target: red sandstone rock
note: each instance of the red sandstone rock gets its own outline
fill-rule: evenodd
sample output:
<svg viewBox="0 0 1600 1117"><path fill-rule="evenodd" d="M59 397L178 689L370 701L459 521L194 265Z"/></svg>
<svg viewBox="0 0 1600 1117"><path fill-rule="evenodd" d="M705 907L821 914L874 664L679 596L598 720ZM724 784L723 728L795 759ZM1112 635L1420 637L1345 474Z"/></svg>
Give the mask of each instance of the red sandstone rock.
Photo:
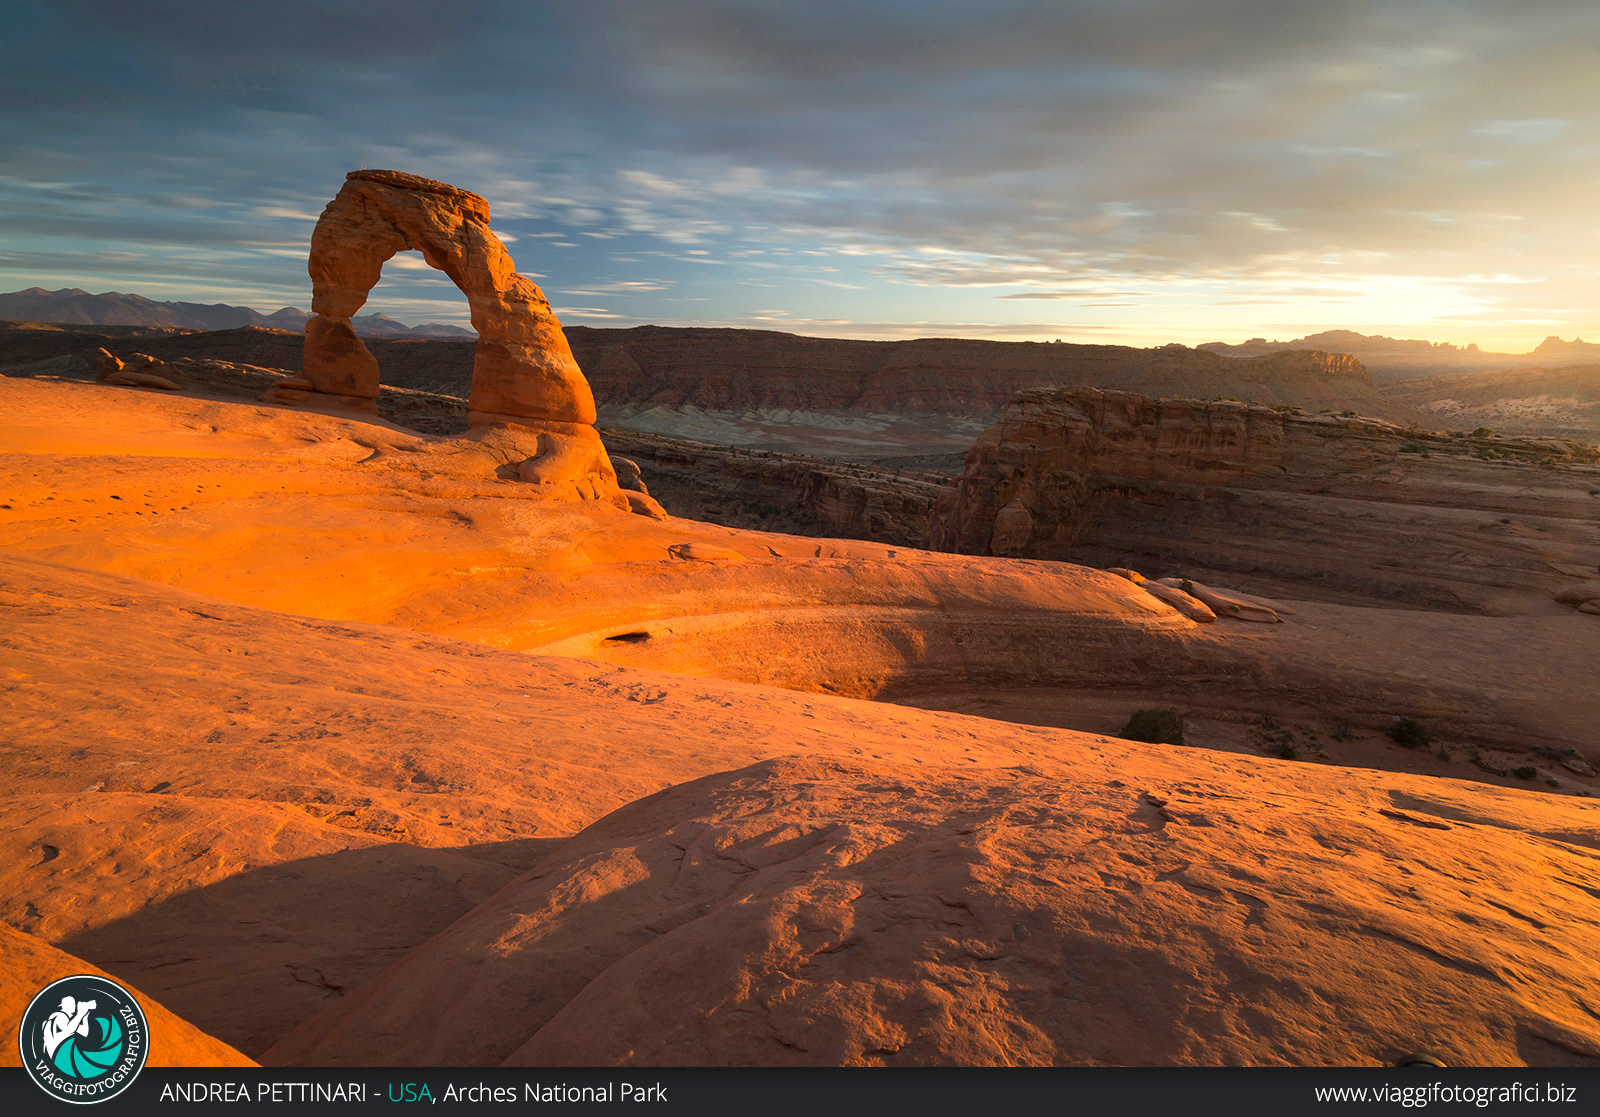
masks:
<svg viewBox="0 0 1600 1117"><path fill-rule="evenodd" d="M102 347L96 351L97 381L117 386L146 387L172 391L178 390L179 385L166 377L157 374L151 370L165 367L163 362L144 354L135 354L125 363Z"/></svg>
<svg viewBox="0 0 1600 1117"><path fill-rule="evenodd" d="M617 474L619 487L625 489L649 495L649 490L643 479L641 471L637 463L627 458L609 455L613 468Z"/></svg>
<svg viewBox="0 0 1600 1117"><path fill-rule="evenodd" d="M1191 579L1168 578L1159 580L1162 585L1181 590L1210 608L1216 615L1260 623L1279 623L1280 619L1274 610L1236 595L1214 590Z"/></svg>
<svg viewBox="0 0 1600 1117"><path fill-rule="evenodd" d="M118 386L145 387L171 391L177 391L180 385L159 375L142 372L120 371L112 373L104 378L105 383Z"/></svg>
<svg viewBox="0 0 1600 1117"><path fill-rule="evenodd" d="M378 395L378 366L349 324L379 278L383 263L402 249L419 249L430 265L445 272L468 298L477 334L470 407L485 414L590 425L595 418L594 400L542 291L515 270L514 262L489 227L489 207L484 198L442 183L393 171L351 171L343 188L325 209L313 233L308 269L313 281L313 317L305 328L305 372L321 392L372 399Z"/></svg>
<svg viewBox="0 0 1600 1117"><path fill-rule="evenodd" d="M124 363L104 348L98 348L95 357L97 369L97 379L103 382L111 375L123 369Z"/></svg>
<svg viewBox="0 0 1600 1117"><path fill-rule="evenodd" d="M1211 623L1217 619L1216 614L1203 602L1181 590L1155 581L1146 581L1139 584L1144 590L1164 603L1173 607L1189 619L1202 623Z"/></svg>
<svg viewBox="0 0 1600 1117"><path fill-rule="evenodd" d="M630 509L638 514L645 515L655 519L664 520L670 518L669 513L655 500L645 493L624 489L623 496L628 502Z"/></svg>
<svg viewBox="0 0 1600 1117"><path fill-rule="evenodd" d="M0 924L0 1030L14 1041L23 1014L35 994L55 979L82 974L93 974L111 978L130 990L145 1014L149 1027L149 1051L147 1065L158 1067L246 1067L258 1065L228 1045L201 1031L122 979L5 924ZM17 1067L21 1065L16 1042L0 1044L0 1066Z"/></svg>
<svg viewBox="0 0 1600 1117"><path fill-rule="evenodd" d="M1332 769L1086 737L1073 755L976 762L923 748L916 759L816 756L777 759L681 785L618 810L383 974L306 1023L262 1057L270 1065L1027 1065L1389 1065L1419 1047L1455 1066L1600 1060L1600 1027L1589 1010L1595 972L1594 816L1576 801L1372 772L1357 781Z"/></svg>

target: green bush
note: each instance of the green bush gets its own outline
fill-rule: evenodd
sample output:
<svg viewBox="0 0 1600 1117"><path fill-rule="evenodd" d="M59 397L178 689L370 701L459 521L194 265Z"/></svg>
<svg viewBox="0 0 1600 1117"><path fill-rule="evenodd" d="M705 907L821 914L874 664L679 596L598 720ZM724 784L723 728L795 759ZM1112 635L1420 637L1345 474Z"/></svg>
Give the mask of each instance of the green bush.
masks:
<svg viewBox="0 0 1600 1117"><path fill-rule="evenodd" d="M1414 718L1400 718L1390 728L1387 733L1394 742L1406 748L1422 748L1432 741L1431 733Z"/></svg>
<svg viewBox="0 0 1600 1117"><path fill-rule="evenodd" d="M1537 768L1529 766L1523 766L1514 770L1513 774L1518 778L1524 780L1531 780L1537 777Z"/></svg>
<svg viewBox="0 0 1600 1117"><path fill-rule="evenodd" d="M1123 738L1151 743L1184 744L1184 720L1182 715L1174 706L1163 709L1141 709L1134 712L1120 734Z"/></svg>

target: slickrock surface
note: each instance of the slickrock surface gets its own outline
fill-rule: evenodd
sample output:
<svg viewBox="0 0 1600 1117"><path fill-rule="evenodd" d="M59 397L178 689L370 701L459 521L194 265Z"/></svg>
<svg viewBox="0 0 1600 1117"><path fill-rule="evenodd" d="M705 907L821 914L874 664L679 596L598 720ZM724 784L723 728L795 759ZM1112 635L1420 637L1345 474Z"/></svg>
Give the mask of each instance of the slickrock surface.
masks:
<svg viewBox="0 0 1600 1117"><path fill-rule="evenodd" d="M1506 614L1547 612L1574 580L1600 569L1600 474L1592 447L1561 439L1449 437L1360 418L1298 415L1228 402L1161 399L1080 388L1020 392L1004 418L974 443L959 485L940 494L929 535L932 547L965 553L1051 558L1188 574L1231 588L1340 601Z"/></svg>
<svg viewBox="0 0 1600 1117"><path fill-rule="evenodd" d="M676 787L625 808L579 834L555 856L269 1051L264 1062L366 1064L383 1055L405 1064L617 1065L994 1064L1388 1064L1420 1046L1456 1065L1600 1061L1594 982L1600 913L1594 902L1600 807L1470 790L1449 783L1369 772L1358 784L1329 771L1081 737L1060 744L1020 740L1007 760L876 743L872 760L813 757L770 761Z"/></svg>
<svg viewBox="0 0 1600 1117"><path fill-rule="evenodd" d="M37 992L59 978L84 974L112 977L108 972L52 947L45 942L0 923L0 1026L10 1038L17 1035L23 1013ZM258 1064L174 1014L137 987L131 989L149 1024L149 1052L146 1065L156 1067L246 1067ZM15 1042L0 1046L0 1066L20 1067L20 1054Z"/></svg>
<svg viewBox="0 0 1600 1117"><path fill-rule="evenodd" d="M634 515L604 502L537 499L503 441L418 435L377 420L86 383L0 380L0 665L0 918L137 986L245 1054L349 1061L317 1016L363 996L401 1053L447 1050L466 992L491 993L457 976L488 943L513 981L536 968L566 1046L521 1004L493 1043L462 1059L682 1061L1381 1061L1428 1044L1452 1058L1549 1063L1594 1058L1596 811L1588 800L1525 790L1591 791L1600 696L1573 679L1600 656L1600 624L1567 608L1544 618L1431 615L1294 602L1285 624L1191 623L1121 576L1062 564L916 552L863 541L805 539ZM1358 728L1291 765L1225 733L1225 718L1309 710ZM1110 740L1133 707L1179 703L1202 714L1188 750ZM857 698L1008 712L1036 692L1071 698L1082 725L1036 727ZM1375 741L1394 716L1413 716L1501 773ZM597 1039L605 1013L622 1048Z"/></svg>
<svg viewBox="0 0 1600 1117"><path fill-rule="evenodd" d="M1599 698L1544 667L1600 655L1600 628L1569 606L1545 602L1555 615L1524 625L1515 619L1329 610L1266 634L1254 625L1195 626L1121 577L1064 564L933 554L860 541L808 539L632 515L598 502L558 503L531 498L528 487L505 479L504 455L492 443L421 436L371 421L78 384L0 381L0 483L0 547L35 558L130 576L299 616L389 625L501 647L859 697L983 694L1002 688L1055 688L1065 700L1084 691L1142 693L1178 688L1245 711L1258 702L1317 696L1341 717L1373 728L1422 705L1484 747L1517 742L1555 748L1593 746L1583 720ZM1504 670L1506 641L1530 648L1527 677ZM1449 675L1436 676L1428 646L1451 647L1458 661ZM696 561L687 547L734 554L743 561Z"/></svg>
<svg viewBox="0 0 1600 1117"><path fill-rule="evenodd" d="M632 846L545 873L537 934L522 960L572 999L614 961L692 918L700 903L723 908L749 863L783 887L752 907L714 911L667 949L688 968L716 956L702 988L717 993L745 965L774 1000L797 1000L782 1036L806 1049L775 1060L840 1060L899 1045L919 1060L1385 1061L1411 1037L1467 1036L1453 1060L1561 1062L1595 1043L1563 1008L1592 966L1593 913L1574 919L1561 898L1597 886L1595 805L1418 777L1272 763L705 680L518 655L393 630L287 618L105 575L11 562L5 572L13 727L32 747L7 753L5 919L62 943L253 1055L419 947L422 969L434 973L438 933L482 903L502 926L506 882L550 851L550 841L679 779L734 770L680 794ZM623 1048L584 1043L523 1059L681 1062L764 1059L765 1033L726 1043L716 1012L682 1052L629 1029ZM1186 1046L1057 1048L1005 1020L1068 1020L1095 1037L1126 1007L1120 1043L1133 1044L1172 1003L1191 1006L1165 1033ZM796 956L853 944L829 939L852 887L863 923L846 978L867 987L823 998ZM1326 1031L1309 1005L1344 1014L1359 975L1403 975L1410 996L1362 1011L1365 1027L1303 1049L1300 1029ZM1425 950L1456 960L1493 955L1548 995L1515 1003L1489 979L1449 993L1460 974ZM433 1058L489 1062L511 1053L453 1049L453 1016L433 1030L395 1033ZM1070 1000L1088 957L1142 978L1122 1005L1105 987ZM1000 1011L998 1041L970 1034L971 999ZM1430 824L1454 826L1460 862L1429 854ZM272 1058L321 1062L368 1058L288 1047ZM671 988L661 994L691 1022L703 1002ZM1308 905L1328 907L1308 934L1285 934ZM641 955L583 996L631 982ZM1168 800L1182 827L1165 827L1144 792ZM462 995L451 959L437 963L440 987ZM774 774L747 769L770 755L798 758ZM904 921L881 953L870 926ZM1138 834L1165 829L1186 838L1176 850ZM399 1026L364 1001L378 1037ZM1270 858L1229 847L1257 842L1272 833ZM1494 904L1563 931L1545 935ZM1406 1016L1421 994L1440 1014ZM998 965L1005 952L1021 952L1027 968ZM330 661L343 665L333 686L319 678ZM500 1027L495 1043L533 1037ZM1568 978L1547 976L1555 950ZM645 975L647 1001L666 978ZM1026 946L1003 940L1020 921Z"/></svg>

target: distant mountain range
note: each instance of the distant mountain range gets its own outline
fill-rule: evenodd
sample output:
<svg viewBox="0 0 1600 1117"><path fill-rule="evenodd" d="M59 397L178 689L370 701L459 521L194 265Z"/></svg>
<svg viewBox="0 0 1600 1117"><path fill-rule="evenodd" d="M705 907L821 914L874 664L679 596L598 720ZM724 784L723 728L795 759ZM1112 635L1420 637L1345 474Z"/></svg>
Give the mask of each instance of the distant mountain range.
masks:
<svg viewBox="0 0 1600 1117"><path fill-rule="evenodd" d="M1377 381L1388 381L1450 373L1539 366L1565 366L1600 361L1600 344L1576 339L1569 342L1555 336L1548 337L1536 349L1522 355L1481 351L1475 344L1463 347L1420 339L1400 339L1340 329L1321 332L1288 342L1255 338L1240 344L1206 343L1196 347L1229 357L1258 357L1289 349L1307 349L1347 353L1361 360Z"/></svg>
<svg viewBox="0 0 1600 1117"><path fill-rule="evenodd" d="M289 306L267 315L250 308L227 305L153 301L140 295L115 292L96 294L73 288L49 291L36 287L0 295L0 320L45 322L55 324L144 326L175 329L211 331L256 326L302 332L310 313ZM357 334L364 337L469 340L477 337L475 331L450 324L426 323L413 328L380 313L354 317L351 322Z"/></svg>

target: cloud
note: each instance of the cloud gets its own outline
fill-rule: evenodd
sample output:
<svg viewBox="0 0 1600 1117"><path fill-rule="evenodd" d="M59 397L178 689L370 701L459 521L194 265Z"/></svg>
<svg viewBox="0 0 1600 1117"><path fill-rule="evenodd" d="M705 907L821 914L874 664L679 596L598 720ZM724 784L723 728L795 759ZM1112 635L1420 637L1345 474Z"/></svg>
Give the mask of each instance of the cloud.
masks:
<svg viewBox="0 0 1600 1117"><path fill-rule="evenodd" d="M140 280L178 297L243 287L309 297L303 263L290 250L354 166L396 167L457 183L490 198L496 228L575 292L646 279L622 269L647 268L662 287L628 289L629 313L671 310L670 295L732 320L742 285L777 283L795 316L819 322L849 317L924 322L904 288L935 299L946 331L1049 300L1066 313L1139 311L1153 332L1200 312L1220 281L1238 306L1337 278L1358 292L1416 281L1437 296L1432 315L1452 315L1464 292L1513 311L1506 288L1461 277L1503 274L1550 284L1546 305L1577 307L1569 330L1600 331L1591 282L1569 263L1600 248L1590 197L1600 168L1600 8L1585 3L1389 0L1357 5L1248 0L1095 1L760 4L720 0L592 5L462 3L447 21L423 0L323 4L286 0L268 21L247 6L181 2L133 8L109 0L11 4L0 48L0 208L14 286L27 286L48 259L52 275L127 276L128 253L144 258ZM400 263L383 286L399 296L415 267ZM799 268L808 258L842 269L825 277ZM1038 327L1089 329L1095 320L1076 318Z"/></svg>

